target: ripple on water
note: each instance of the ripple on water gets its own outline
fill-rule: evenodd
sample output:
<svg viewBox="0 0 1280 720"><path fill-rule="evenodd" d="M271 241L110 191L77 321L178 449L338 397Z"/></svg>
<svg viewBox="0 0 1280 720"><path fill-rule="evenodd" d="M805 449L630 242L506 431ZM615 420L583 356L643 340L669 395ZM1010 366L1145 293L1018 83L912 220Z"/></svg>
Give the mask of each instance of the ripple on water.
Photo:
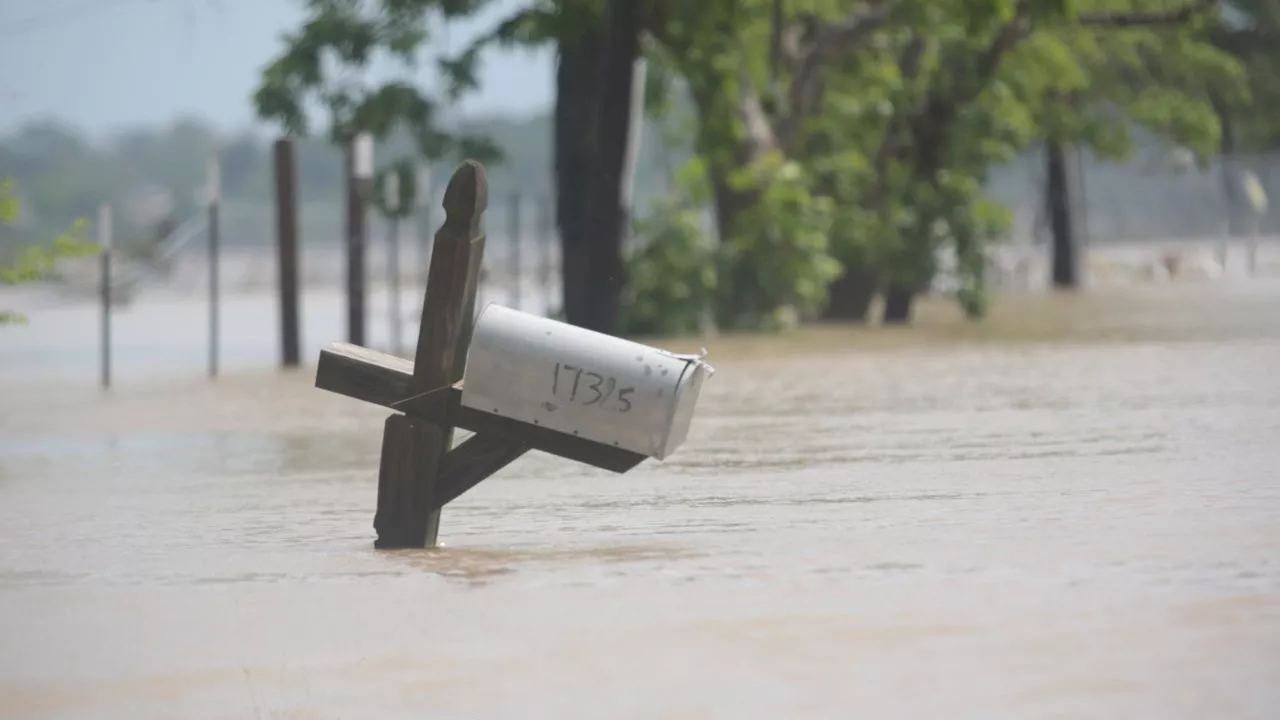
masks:
<svg viewBox="0 0 1280 720"><path fill-rule="evenodd" d="M492 689L495 676L532 704L596 692L616 698L690 698L653 711L655 718L736 697L763 716L765 688L791 688L800 699L848 689L845 707L888 716L909 700L981 696L976 717L1049 716L1064 707L1042 698L1086 698L1101 716L1187 717L1183 699L1247 698L1274 709L1278 684L1263 682L1278 642L1280 467L1279 323L1274 292L1263 300L1171 299L1167 317L1143 332L1122 333L1125 309L1081 319L1078 307L1026 304L1044 318L949 330L928 320L914 331L802 332L781 342L726 338L711 348L719 372L708 386L688 442L674 458L618 476L531 454L445 509L441 549L381 552L371 549L379 438L385 412L316 391L308 374L228 376L216 382L122 388L107 397L0 395L20 409L0 416L0 699L16 687L47 704L78 687L85 717L173 715L174 701L153 713L137 707L146 690L93 695L77 678L110 676L123 684L179 671L229 673L219 692L276 705L343 702L344 692L373 704L425 691L488 717L505 695ZM352 680L365 662L431 668L375 686ZM304 693L262 668L295 667L306 676L323 663L342 668ZM187 690L168 695L242 717L254 709ZM1119 677L1126 697L1151 699L1135 711L1103 686ZM920 677L940 679L931 693L918 693ZM565 677L590 680L565 691Z"/></svg>

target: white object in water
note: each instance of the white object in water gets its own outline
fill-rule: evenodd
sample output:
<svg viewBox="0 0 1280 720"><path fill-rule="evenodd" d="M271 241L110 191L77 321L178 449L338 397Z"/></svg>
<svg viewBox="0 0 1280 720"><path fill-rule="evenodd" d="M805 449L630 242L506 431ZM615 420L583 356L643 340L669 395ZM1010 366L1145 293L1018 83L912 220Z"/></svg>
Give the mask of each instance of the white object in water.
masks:
<svg viewBox="0 0 1280 720"><path fill-rule="evenodd" d="M715 371L703 361L704 355L681 355L489 303L477 318L468 352L461 402L465 406L664 460L686 440L703 379Z"/></svg>

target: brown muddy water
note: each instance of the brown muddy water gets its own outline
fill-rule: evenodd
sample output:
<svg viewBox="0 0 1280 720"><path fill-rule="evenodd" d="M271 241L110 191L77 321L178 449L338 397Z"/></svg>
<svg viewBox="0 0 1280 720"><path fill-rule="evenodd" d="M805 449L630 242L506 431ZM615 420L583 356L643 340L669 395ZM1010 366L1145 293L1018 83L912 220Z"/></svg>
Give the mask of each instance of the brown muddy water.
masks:
<svg viewBox="0 0 1280 720"><path fill-rule="evenodd" d="M1275 718L1280 704L1280 282L1256 281L1094 293L1084 298L1006 297L987 324L967 327L937 306L913 330L811 330L781 339L720 339L707 342L717 373L706 387L689 442L673 458L618 476L528 456L451 505L445 511L440 551L377 552L370 547L382 410L312 389L310 373L243 372L216 380L129 380L105 397L89 386L13 370L0 389L0 718Z"/></svg>

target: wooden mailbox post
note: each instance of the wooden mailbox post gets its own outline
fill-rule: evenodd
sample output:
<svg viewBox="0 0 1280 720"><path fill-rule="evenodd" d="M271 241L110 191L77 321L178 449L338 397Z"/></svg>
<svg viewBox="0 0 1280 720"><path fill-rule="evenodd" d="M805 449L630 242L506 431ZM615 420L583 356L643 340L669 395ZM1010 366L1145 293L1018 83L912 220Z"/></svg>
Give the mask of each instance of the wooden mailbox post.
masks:
<svg viewBox="0 0 1280 720"><path fill-rule="evenodd" d="M475 300L485 241L479 221L487 205L487 185L482 165L469 159L456 170L444 193L445 219L434 240L414 362L346 343L335 343L320 353L315 387L396 410L385 422L374 524L379 549L435 546L441 508L530 450L538 450L622 474L652 455L661 458L673 445L667 432L660 445L645 442L627 447L617 440L584 437L556 422L544 422L526 410L516 413L490 412L464 397L463 377L476 316ZM553 324L536 330L552 337L552 326L562 335L579 339L586 333L612 343L613 355L629 354L628 360L644 360L634 349L658 351L550 321L525 316L523 328L537 322ZM501 343L488 341L484 381L502 377L506 362ZM666 391L668 406L653 400L645 407L651 427L668 408L666 423L676 414L672 386L651 393L661 399ZM565 407L579 408L605 396L597 387L595 399L577 390L583 370L577 368L578 377L564 380L566 388L572 381L573 394L564 398ZM694 371L691 391L681 401L683 422L674 443L683 440L702 375ZM544 348L543 356L532 359L523 369L550 376L551 365ZM454 448L453 429L471 430L474 434ZM492 323L499 329L512 327L511 310ZM567 367L556 361L554 368L556 386ZM557 404L547 400L537 412L557 412ZM617 408L631 409L635 401L625 397ZM645 363L644 374L652 374L657 364ZM491 405L492 387L481 399ZM610 375L609 391L618 383Z"/></svg>

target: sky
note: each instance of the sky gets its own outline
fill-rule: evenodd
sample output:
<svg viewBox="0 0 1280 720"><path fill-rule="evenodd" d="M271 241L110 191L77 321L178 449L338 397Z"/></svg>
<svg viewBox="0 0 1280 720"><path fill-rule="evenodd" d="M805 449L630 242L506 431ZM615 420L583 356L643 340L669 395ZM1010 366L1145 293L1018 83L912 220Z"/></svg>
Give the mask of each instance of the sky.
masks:
<svg viewBox="0 0 1280 720"><path fill-rule="evenodd" d="M97 136L132 127L161 125L181 116L198 116L222 131L267 127L255 121L249 99L263 67L282 49L281 34L297 27L303 19L303 0L0 0L0 134L33 119L54 118ZM548 48L535 51L491 51L484 59L480 75L481 88L461 101L455 110L463 113L523 115L548 108L553 94L553 54ZM457 49L523 3L519 0L497 0L478 17L453 23L447 29L448 48ZM413 72L423 87L432 87L436 78L428 67ZM372 79L406 71L396 68L375 68Z"/></svg>

